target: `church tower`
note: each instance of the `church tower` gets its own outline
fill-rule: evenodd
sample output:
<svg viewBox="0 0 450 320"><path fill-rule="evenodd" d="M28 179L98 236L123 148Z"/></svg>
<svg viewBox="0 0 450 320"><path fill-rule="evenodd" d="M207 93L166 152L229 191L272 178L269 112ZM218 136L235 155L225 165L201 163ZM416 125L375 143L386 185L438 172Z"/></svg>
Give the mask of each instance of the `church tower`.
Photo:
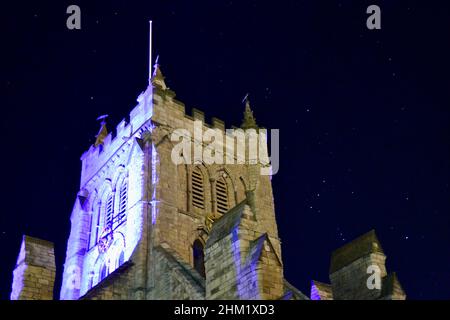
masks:
<svg viewBox="0 0 450 320"><path fill-rule="evenodd" d="M197 159L193 163L175 164L172 158L173 150L177 143L172 136L176 130L184 130L192 143L192 154L195 159L193 148L209 145L202 138L205 131L209 130L226 137L225 122L212 117L212 124L205 124L205 113L194 108L191 115L186 115L184 104L175 99L175 93L166 86L160 67L156 63L148 88L137 98L138 104L130 113L129 120L120 122L115 133L109 133L104 118L95 143L82 156L81 184L71 216L72 226L68 243L60 299L276 299L285 296L287 283L284 281L280 242L277 229L270 176L260 174L260 165L247 161L229 164L207 164ZM258 129L247 99L241 133L245 142L249 142L249 128L258 134ZM234 147L236 139L229 136L218 145L224 158L226 148ZM233 145L224 144L229 140Z"/></svg>

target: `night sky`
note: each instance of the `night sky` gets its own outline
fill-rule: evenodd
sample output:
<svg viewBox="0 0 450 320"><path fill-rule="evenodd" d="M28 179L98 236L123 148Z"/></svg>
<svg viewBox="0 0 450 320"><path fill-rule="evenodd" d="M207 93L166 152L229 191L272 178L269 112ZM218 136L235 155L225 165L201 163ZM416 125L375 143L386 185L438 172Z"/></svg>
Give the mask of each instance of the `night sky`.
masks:
<svg viewBox="0 0 450 320"><path fill-rule="evenodd" d="M70 227L70 215L79 185L81 165L80 156L93 142L99 127L97 116L107 113L111 130L135 107L138 95L146 88L148 64L148 20L153 19L154 55L159 54L161 69L168 85L186 105L187 114L193 106L204 111L209 122L213 116L223 119L228 127L241 124L243 108L242 100L247 91L258 123L264 127L280 129L280 171L273 179L275 204L287 280L309 296L311 279L327 282L331 251L375 227L387 257L388 270L397 272L400 281L410 299L450 299L450 293L450 61L450 4L446 1L273 1L269 2L255 1L191 1L71 1L2 2L0 25L2 39L0 79L2 150L0 237L3 249L0 254L0 299L9 299L13 271L23 233L53 241L56 247L58 275L55 293L59 296L60 279ZM81 6L81 30L68 30L66 9L71 3ZM372 3L381 7L381 30L368 30L366 9Z"/></svg>

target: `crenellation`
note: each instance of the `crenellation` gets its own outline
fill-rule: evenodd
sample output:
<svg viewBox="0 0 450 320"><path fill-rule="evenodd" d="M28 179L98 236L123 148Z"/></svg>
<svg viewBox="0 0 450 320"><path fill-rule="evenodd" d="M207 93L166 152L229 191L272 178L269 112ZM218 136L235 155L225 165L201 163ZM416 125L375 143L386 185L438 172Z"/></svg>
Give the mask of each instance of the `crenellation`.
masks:
<svg viewBox="0 0 450 320"><path fill-rule="evenodd" d="M195 120L199 120L205 123L205 113L202 111L196 108L192 108L192 118Z"/></svg>
<svg viewBox="0 0 450 320"><path fill-rule="evenodd" d="M212 127L218 129L222 130L220 131L225 131L225 122L222 120L218 118L214 117L211 118L212 123Z"/></svg>

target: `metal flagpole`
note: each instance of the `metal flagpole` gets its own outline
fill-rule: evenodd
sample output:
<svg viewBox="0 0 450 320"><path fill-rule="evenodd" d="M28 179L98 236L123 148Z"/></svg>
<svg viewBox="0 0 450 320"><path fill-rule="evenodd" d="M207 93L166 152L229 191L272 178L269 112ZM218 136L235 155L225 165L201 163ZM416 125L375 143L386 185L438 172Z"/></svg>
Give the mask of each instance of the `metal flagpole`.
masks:
<svg viewBox="0 0 450 320"><path fill-rule="evenodd" d="M152 22L150 19L149 24L149 84L151 84L152 72Z"/></svg>

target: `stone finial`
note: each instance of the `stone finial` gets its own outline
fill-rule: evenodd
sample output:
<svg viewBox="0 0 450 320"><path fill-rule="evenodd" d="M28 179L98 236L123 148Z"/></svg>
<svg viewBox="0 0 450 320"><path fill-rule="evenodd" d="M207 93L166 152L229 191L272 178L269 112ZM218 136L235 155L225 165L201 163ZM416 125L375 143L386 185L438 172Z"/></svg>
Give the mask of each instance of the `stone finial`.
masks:
<svg viewBox="0 0 450 320"><path fill-rule="evenodd" d="M13 281L11 295L11 300L53 300L53 294L56 266L55 268L54 246L52 242L39 239L24 235L23 238L20 251L13 274Z"/></svg>
<svg viewBox="0 0 450 320"><path fill-rule="evenodd" d="M256 119L254 117L252 109L251 111L248 95L244 98L245 102L245 106L243 122L242 121L241 128L244 129L244 130L254 128L252 129L257 129L258 127L256 123Z"/></svg>
<svg viewBox="0 0 450 320"><path fill-rule="evenodd" d="M99 147L98 146L103 144L106 137L107 137L108 133L107 126L106 128L106 123L105 118L106 120L107 115L103 115L105 116L101 116L96 120L102 120L100 129L97 135L96 136L96 140L94 144L95 147Z"/></svg>
<svg viewBox="0 0 450 320"><path fill-rule="evenodd" d="M160 67L160 66L158 63L158 57L154 66L154 70L151 81L152 85L160 89L165 90L167 89L167 87L164 80L165 78L162 73Z"/></svg>

